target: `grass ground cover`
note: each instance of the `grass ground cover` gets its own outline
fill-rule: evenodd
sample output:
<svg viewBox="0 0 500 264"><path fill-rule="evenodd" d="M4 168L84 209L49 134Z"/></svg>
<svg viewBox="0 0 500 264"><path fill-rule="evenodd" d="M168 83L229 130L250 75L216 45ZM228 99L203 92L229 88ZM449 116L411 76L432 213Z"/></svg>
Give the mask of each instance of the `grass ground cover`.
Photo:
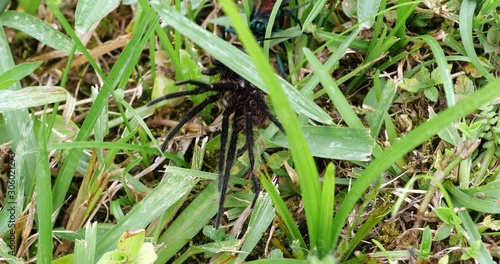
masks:
<svg viewBox="0 0 500 264"><path fill-rule="evenodd" d="M0 3L0 95L0 175L1 179L0 258L7 263L112 263L117 260L129 263L224 263L228 262L283 263L495 263L499 262L500 194L500 93L498 75L500 43L499 1L329 1L272 1L274 6L262 46L254 39L248 22L254 1L120 1L34 2ZM232 170L223 223L219 230L212 228L217 209L217 159L222 103L213 104L185 126L161 156L161 141L193 105L203 102L207 95L186 96L147 108L146 103L165 94L194 87L175 86L176 81L192 79L212 83L219 78L201 74L214 59L267 93L269 105L286 130L283 134L273 123L255 130L256 171L263 189L252 210L253 191L248 177L249 155L240 155ZM272 32L273 24L292 15L297 16L278 31ZM278 56L284 63L284 75L277 68Z"/></svg>

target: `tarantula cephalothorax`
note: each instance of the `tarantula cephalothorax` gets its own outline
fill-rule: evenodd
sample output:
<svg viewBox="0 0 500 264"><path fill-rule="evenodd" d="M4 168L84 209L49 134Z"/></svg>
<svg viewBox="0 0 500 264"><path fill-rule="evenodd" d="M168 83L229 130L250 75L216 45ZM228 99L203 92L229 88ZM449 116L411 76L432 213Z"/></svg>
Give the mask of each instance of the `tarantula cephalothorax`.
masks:
<svg viewBox="0 0 500 264"><path fill-rule="evenodd" d="M245 144L244 148L248 153L250 166L249 171L251 175L255 196L251 206L253 207L260 190L258 179L253 172L255 161L253 150L254 143L253 132L254 127L264 124L267 119L274 123L282 132L284 130L281 124L269 111L262 91L235 73L217 60L213 60L213 67L203 71L203 74L210 76L220 74L220 81L216 83L210 84L194 80L179 81L174 85L190 84L198 87L192 90L175 92L158 98L146 104L150 106L162 101L187 95L196 95L209 92L214 92L199 104L193 107L165 138L161 150L165 151L168 143L183 126L210 104L222 100L224 107L222 114L222 120L218 168L218 190L220 193L219 210L216 218L215 227L218 228L221 221L231 167L236 158L237 152L237 139L240 132L244 131L245 137ZM233 131L230 134L230 120L232 120L231 126Z"/></svg>

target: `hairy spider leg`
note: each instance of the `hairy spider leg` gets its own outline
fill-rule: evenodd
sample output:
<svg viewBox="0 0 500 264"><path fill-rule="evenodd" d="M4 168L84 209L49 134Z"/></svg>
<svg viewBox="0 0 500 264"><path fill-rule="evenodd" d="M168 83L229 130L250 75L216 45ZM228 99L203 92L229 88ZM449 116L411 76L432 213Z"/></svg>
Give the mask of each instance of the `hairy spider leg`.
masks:
<svg viewBox="0 0 500 264"><path fill-rule="evenodd" d="M223 176L224 168L226 157L226 147L228 138L229 126L229 121L231 113L234 111L234 105L233 107L227 108L223 111L223 116L221 128L220 139L219 159L218 162L218 191L221 192L223 188Z"/></svg>
<svg viewBox="0 0 500 264"><path fill-rule="evenodd" d="M234 83L226 82L228 83L220 82L219 82L215 84L210 84L203 82L195 80L182 80L184 81L179 81L175 83L176 86L186 84L191 84L197 86L201 88L205 88L209 89L206 91L218 91L222 90L226 91L227 90L231 90L235 89L236 85ZM195 90L197 89L192 89Z"/></svg>
<svg viewBox="0 0 500 264"><path fill-rule="evenodd" d="M249 172L250 172L253 185L253 191L255 195L251 205L252 209L255 205L256 201L260 192L260 187L259 180L254 172L255 160L253 149L254 144L253 133L253 114L251 110L252 108L251 104L251 100L247 100L245 103L246 112L245 127L245 144L249 159ZM256 97L255 95L252 97Z"/></svg>
<svg viewBox="0 0 500 264"><path fill-rule="evenodd" d="M225 156L225 164L222 176L222 183L220 193L219 208L216 219L215 227L217 230L220 224L224 209L224 204L226 196L226 191L227 191L230 173L231 168L235 159L237 144L238 135L242 129L238 125L238 119L243 116L242 107L238 107L234 107L235 112L233 116L232 129L231 135L229 141L229 147ZM221 142L221 146L228 142Z"/></svg>
<svg viewBox="0 0 500 264"><path fill-rule="evenodd" d="M176 86L186 84L190 84L198 86L198 88L191 90L181 91L168 94L157 98L147 103L148 107L158 103L162 101L171 99L187 95L197 95L212 91L217 92L221 91L221 90L225 91L229 90L234 89L235 85L228 83L226 84L222 83L215 86L212 84L208 84L203 82L192 80L186 80L184 81L180 81L175 83Z"/></svg>
<svg viewBox="0 0 500 264"><path fill-rule="evenodd" d="M218 166L218 191L220 192L219 207L218 212L216 218L215 228L217 229L219 228L223 212L223 209L226 192L227 187L228 183L224 176L225 167L224 166L226 162L226 149L228 137L229 129L229 121L231 113L234 111L234 106L227 108L223 111L223 116L221 130L220 144Z"/></svg>
<svg viewBox="0 0 500 264"><path fill-rule="evenodd" d="M172 130L167 136L164 141L162 145L161 149L162 153L166 148L168 143L183 126L192 119L206 107L210 104L215 102L219 100L220 98L220 94L215 94L208 97L199 104L189 110L188 112L184 117Z"/></svg>

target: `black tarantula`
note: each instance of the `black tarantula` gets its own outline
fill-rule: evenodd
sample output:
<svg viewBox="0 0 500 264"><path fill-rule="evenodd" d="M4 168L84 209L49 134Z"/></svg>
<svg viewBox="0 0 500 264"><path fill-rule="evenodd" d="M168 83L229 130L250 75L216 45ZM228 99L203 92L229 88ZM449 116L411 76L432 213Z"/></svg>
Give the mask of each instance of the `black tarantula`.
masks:
<svg viewBox="0 0 500 264"><path fill-rule="evenodd" d="M249 170L253 184L253 190L255 194L251 207L255 205L256 200L260 191L259 185L259 181L254 172L255 159L253 149L254 144L253 131L254 127L264 124L267 119L274 123L284 133L284 129L278 119L270 113L264 98L264 93L255 86L228 68L217 60L213 60L213 67L205 70L202 73L209 76L220 74L220 81L214 84L210 84L194 80L179 81L174 85L190 84L198 87L192 90L175 92L158 98L148 103L147 106L153 105L161 101L188 95L196 95L210 92L214 92L199 104L190 109L184 117L172 130L166 137L160 150L165 151L168 143L183 126L210 104L218 101L222 101L224 108L222 113L223 119L222 118L221 134L218 167L218 189L220 196L218 213L216 218L215 227L218 229L224 209L224 203L228 186L230 171L237 154L237 139L240 132L244 131L245 137L245 144L244 148L248 153L250 166ZM230 133L230 121L231 119L232 133Z"/></svg>

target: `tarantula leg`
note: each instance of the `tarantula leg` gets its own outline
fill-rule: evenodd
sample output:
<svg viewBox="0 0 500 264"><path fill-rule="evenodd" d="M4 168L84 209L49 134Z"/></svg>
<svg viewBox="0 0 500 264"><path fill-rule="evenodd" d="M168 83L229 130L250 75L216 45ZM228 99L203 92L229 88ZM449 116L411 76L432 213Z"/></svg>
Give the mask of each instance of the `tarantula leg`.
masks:
<svg viewBox="0 0 500 264"><path fill-rule="evenodd" d="M208 97L199 104L189 110L188 112L183 118L170 132L165 139L165 140L162 145L161 149L162 153L166 148L168 143L183 126L192 119L207 106L212 103L217 102L215 101L219 100L219 96L220 95L216 94Z"/></svg>
<svg viewBox="0 0 500 264"><path fill-rule="evenodd" d="M215 92L223 91L227 91L229 90L234 91L234 90L239 87L233 82L220 82L213 84L208 84L200 81L194 80L183 80L185 81L180 81L175 83L176 86L185 84L189 84L194 85L207 90L204 92L213 91L217 91Z"/></svg>
<svg viewBox="0 0 500 264"><path fill-rule="evenodd" d="M228 108L223 111L223 116L221 128L220 139L219 159L218 162L218 190L220 193L222 189L224 166L226 158L226 147L228 138L229 126L229 120L231 113L234 109L235 108Z"/></svg>
<svg viewBox="0 0 500 264"><path fill-rule="evenodd" d="M241 107L236 109L236 111L233 117L233 122L232 126L233 130L230 137L228 148L226 156L224 170L222 176L222 183L220 193L219 208L216 219L215 227L217 230L220 225L221 220L224 210L224 204L226 196L231 168L235 159L237 144L238 135L241 129L238 125L238 119L243 115Z"/></svg>
<svg viewBox="0 0 500 264"><path fill-rule="evenodd" d="M210 88L214 85L212 84L211 84L195 80L187 79L189 80L184 80L176 82L175 83L176 87L177 86L185 84L190 84L195 85L199 87Z"/></svg>
<svg viewBox="0 0 500 264"><path fill-rule="evenodd" d="M272 123L274 123L284 134L285 132L285 131L281 123L269 110L265 102L260 95L261 94L255 94L253 97L259 108L269 119Z"/></svg>
<svg viewBox="0 0 500 264"><path fill-rule="evenodd" d="M253 208L255 204L259 194L260 190L260 185L259 180L254 173L255 159L253 149L254 145L253 130L253 115L252 111L248 111L251 109L250 100L245 102L246 114L245 123L245 143L249 159L250 166L249 167L249 172L250 172L253 185L253 189L255 196L252 202L251 207Z"/></svg>
<svg viewBox="0 0 500 264"><path fill-rule="evenodd" d="M228 138L229 128L229 118L231 113L230 109L225 109L223 113L223 117L221 130L220 147L219 151L218 170L218 191L220 192L219 207L218 212L216 217L215 228L218 229L220 225L221 220L223 213L223 209L228 183L228 177L225 176L225 166L227 159L226 147Z"/></svg>
<svg viewBox="0 0 500 264"><path fill-rule="evenodd" d="M187 95L197 95L212 91L217 92L222 90L222 91L234 89L234 84L215 84L215 85L193 80L187 80L181 81L175 83L176 86L184 84L190 84L198 86L198 88L191 90L181 91L168 94L157 98L147 103L148 107L158 103L162 101L171 99Z"/></svg>
<svg viewBox="0 0 500 264"><path fill-rule="evenodd" d="M196 89L183 91L176 92L168 94L165 95L157 98L147 103L147 105L148 107L158 103L162 101L171 99L176 98L187 95L197 95L211 91L213 90L211 89L206 89L205 87L201 87Z"/></svg>

